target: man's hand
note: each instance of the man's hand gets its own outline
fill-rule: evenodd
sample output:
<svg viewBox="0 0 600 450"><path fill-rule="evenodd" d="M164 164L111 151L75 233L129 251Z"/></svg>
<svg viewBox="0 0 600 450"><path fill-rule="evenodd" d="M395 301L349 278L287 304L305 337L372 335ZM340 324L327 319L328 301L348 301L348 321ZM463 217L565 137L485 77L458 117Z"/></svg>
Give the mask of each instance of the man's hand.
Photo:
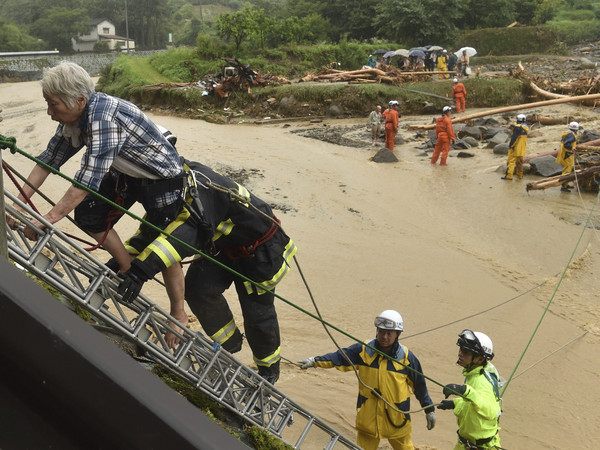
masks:
<svg viewBox="0 0 600 450"><path fill-rule="evenodd" d="M173 348L177 346L180 341L179 337L172 332L168 330L165 334L165 340L169 348ZM185 311L175 312L171 311L170 315L174 318L178 320L181 324L187 327L189 323L189 319ZM169 322L169 326L170 326L180 333L183 331L173 322Z"/></svg>
<svg viewBox="0 0 600 450"><path fill-rule="evenodd" d="M431 412L426 413L427 428L428 430L432 430L435 426L436 422L436 419L435 412L433 411Z"/></svg>
<svg viewBox="0 0 600 450"><path fill-rule="evenodd" d="M466 391L466 386L464 385L452 384L447 384L443 389L443 393L445 397L446 398L447 398L451 395L463 395Z"/></svg>
<svg viewBox="0 0 600 450"><path fill-rule="evenodd" d="M453 410L455 405L453 400L442 400L440 405L437 406L438 409L445 410Z"/></svg>
<svg viewBox="0 0 600 450"><path fill-rule="evenodd" d="M30 226L26 226L23 231L24 234L26 238L33 241L37 241L39 236L37 232ZM43 230L46 227L42 223L36 220L32 220L31 225Z"/></svg>
<svg viewBox="0 0 600 450"><path fill-rule="evenodd" d="M132 303L138 296L142 288L143 284L146 280L142 278L131 269L127 271L128 272L117 274L122 280L118 287L117 292L122 295L122 301L128 303Z"/></svg>
<svg viewBox="0 0 600 450"><path fill-rule="evenodd" d="M305 370L311 367L314 367L315 363L315 361L314 357L308 357L310 358L300 360L298 361L301 365L301 369Z"/></svg>

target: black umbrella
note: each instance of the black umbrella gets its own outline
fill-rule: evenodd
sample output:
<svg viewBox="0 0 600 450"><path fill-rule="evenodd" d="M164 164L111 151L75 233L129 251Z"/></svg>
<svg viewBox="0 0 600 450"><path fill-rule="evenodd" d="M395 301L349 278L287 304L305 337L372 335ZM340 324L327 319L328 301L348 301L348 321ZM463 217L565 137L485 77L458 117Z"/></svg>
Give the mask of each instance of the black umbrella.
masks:
<svg viewBox="0 0 600 450"><path fill-rule="evenodd" d="M389 51L384 49L383 49L379 49L371 53L374 55L383 55Z"/></svg>
<svg viewBox="0 0 600 450"><path fill-rule="evenodd" d="M425 54L422 50L418 49L413 49L409 51L409 56L413 56L418 57L425 58L426 55Z"/></svg>

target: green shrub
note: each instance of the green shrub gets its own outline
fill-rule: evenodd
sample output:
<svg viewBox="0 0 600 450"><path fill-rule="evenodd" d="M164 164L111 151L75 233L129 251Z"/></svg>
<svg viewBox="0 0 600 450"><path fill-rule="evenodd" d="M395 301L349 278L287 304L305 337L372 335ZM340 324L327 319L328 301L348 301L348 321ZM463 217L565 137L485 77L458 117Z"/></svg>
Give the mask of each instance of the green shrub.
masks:
<svg viewBox="0 0 600 450"><path fill-rule="evenodd" d="M558 33L555 28L547 26L522 26L524 27L502 28L491 28L476 30L463 31L456 44L457 48L468 46L476 48L479 55L483 56L488 55L513 55L551 52L559 46L560 38Z"/></svg>
<svg viewBox="0 0 600 450"><path fill-rule="evenodd" d="M550 21L547 25L553 29L561 41L565 42L568 45L572 45L592 41L596 41L600 39L600 21L594 20L590 20L588 21Z"/></svg>
<svg viewBox="0 0 600 450"><path fill-rule="evenodd" d="M570 10L562 10L555 16L554 21L586 21L595 19L595 15L594 11L590 9L580 10L574 10L568 9Z"/></svg>

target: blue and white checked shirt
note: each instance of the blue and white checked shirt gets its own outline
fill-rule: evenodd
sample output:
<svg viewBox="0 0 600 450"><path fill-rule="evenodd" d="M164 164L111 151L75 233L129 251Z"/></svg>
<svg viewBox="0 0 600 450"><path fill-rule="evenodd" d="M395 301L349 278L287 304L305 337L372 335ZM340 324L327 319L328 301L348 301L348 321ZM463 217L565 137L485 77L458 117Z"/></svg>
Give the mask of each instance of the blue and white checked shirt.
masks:
<svg viewBox="0 0 600 450"><path fill-rule="evenodd" d="M57 170L86 144L86 150L81 159L81 166L73 179L92 190L97 191L101 181L113 164L117 156L150 175L148 178L161 179L173 178L181 174L183 170L177 151L164 137L161 132L138 107L127 101L101 93L94 93L88 101L82 118L78 126L81 130L82 144L73 147L71 139L63 136L63 124L59 125L47 148L38 158ZM179 190L166 193L159 199L156 207L162 207L173 203L180 194Z"/></svg>

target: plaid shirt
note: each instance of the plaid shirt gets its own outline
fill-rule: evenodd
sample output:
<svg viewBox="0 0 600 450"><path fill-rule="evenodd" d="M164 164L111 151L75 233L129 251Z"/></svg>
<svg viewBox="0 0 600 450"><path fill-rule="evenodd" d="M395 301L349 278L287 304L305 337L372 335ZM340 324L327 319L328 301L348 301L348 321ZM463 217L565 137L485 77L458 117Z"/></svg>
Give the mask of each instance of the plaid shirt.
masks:
<svg viewBox="0 0 600 450"><path fill-rule="evenodd" d="M81 135L84 144L74 147L70 138L63 137L63 124L59 125L47 148L38 158L57 170L86 144L86 150L81 159L81 166L73 179L92 190L97 191L101 181L108 172L117 156L159 179L174 178L183 172L178 153L157 128L139 108L127 101L101 93L94 93L89 99L78 127L82 130ZM172 203L180 196L180 190L167 192L158 199L156 207L162 207Z"/></svg>

